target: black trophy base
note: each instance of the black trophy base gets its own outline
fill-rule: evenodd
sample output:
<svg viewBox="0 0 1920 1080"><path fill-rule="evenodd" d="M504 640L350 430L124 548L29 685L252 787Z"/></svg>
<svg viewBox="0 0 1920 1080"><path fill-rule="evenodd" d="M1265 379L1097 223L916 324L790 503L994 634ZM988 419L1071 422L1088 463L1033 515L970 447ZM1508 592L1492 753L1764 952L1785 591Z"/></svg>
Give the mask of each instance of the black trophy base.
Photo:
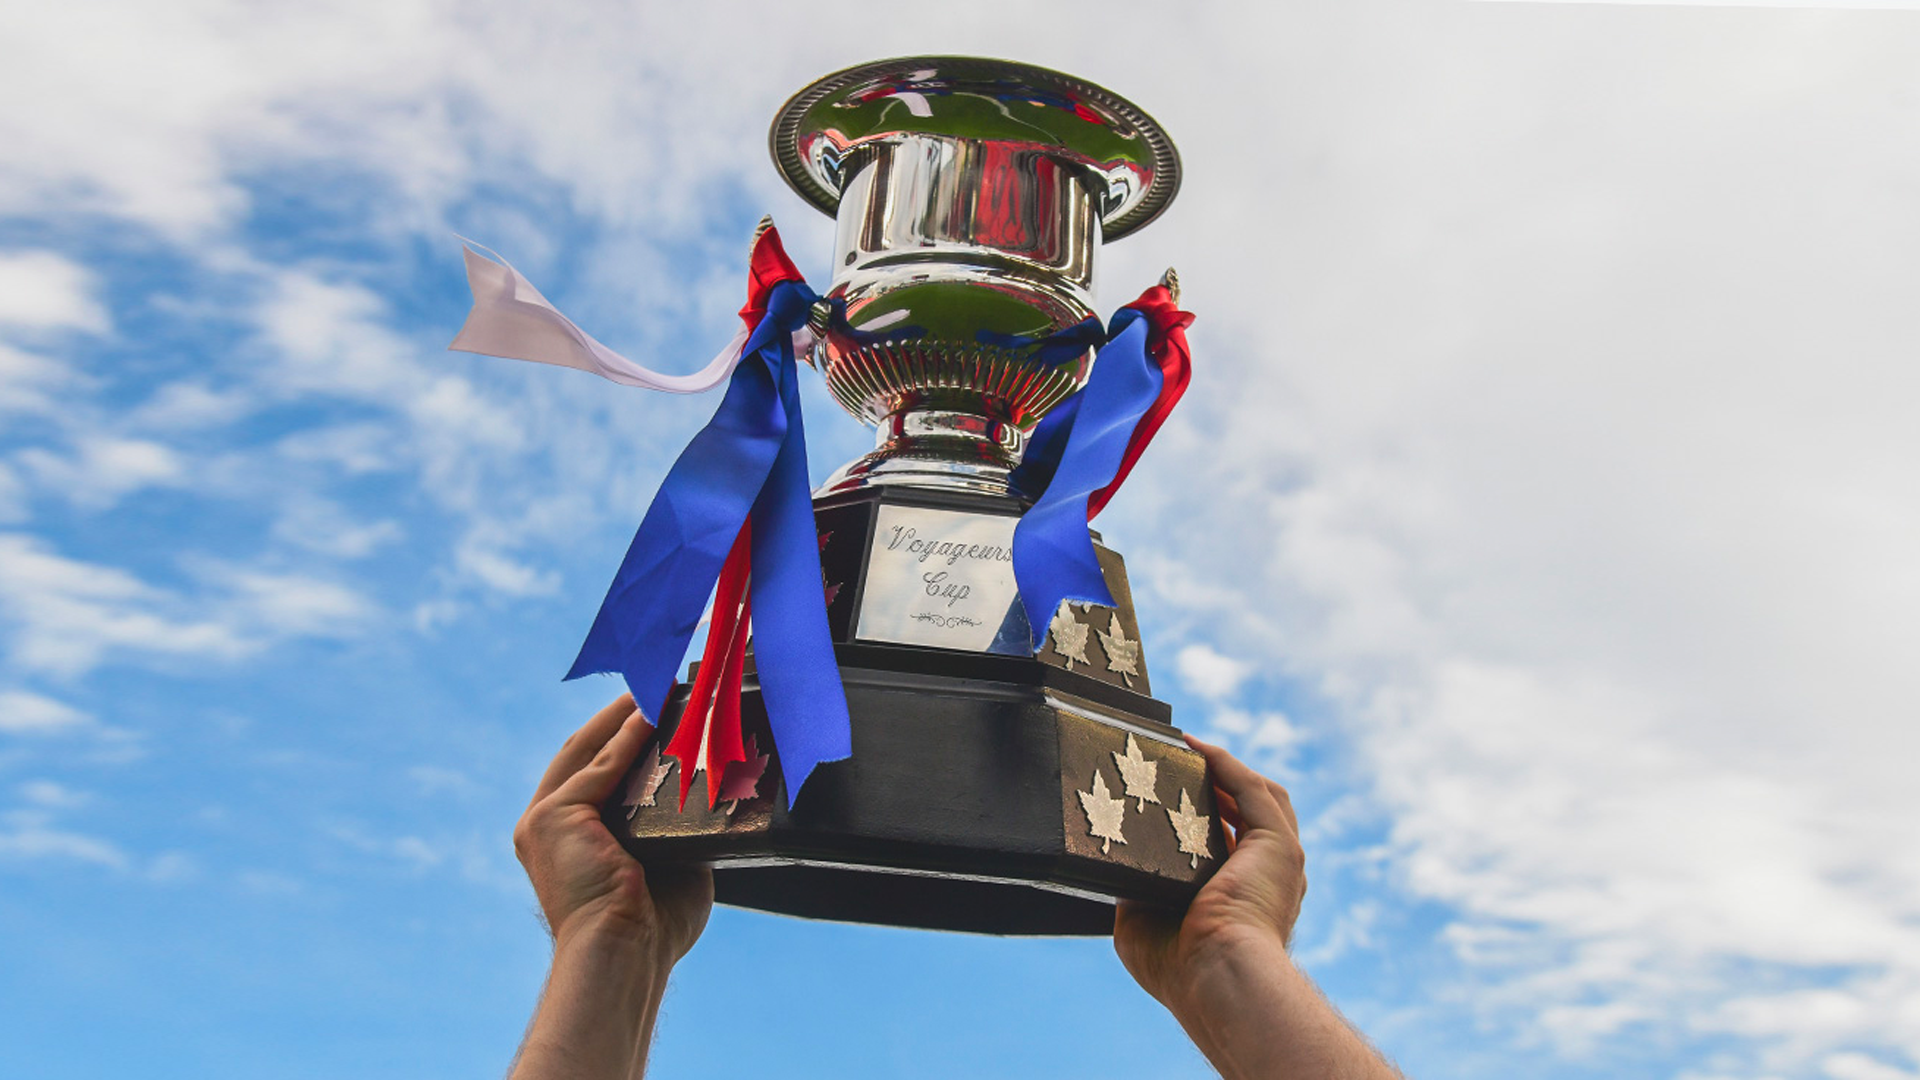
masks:
<svg viewBox="0 0 1920 1080"><path fill-rule="evenodd" d="M681 720L688 689L682 684L668 702L655 741L606 810L608 825L641 862L709 864L720 903L808 918L1003 935L1110 935L1118 897L1183 908L1226 853L1203 757L1181 742L1167 706L1084 660L999 654L843 639L836 644L852 725L852 756L819 766L791 807L756 680L749 672L742 694L743 726L757 765L765 753L764 772L729 773L720 795L738 799L709 800L707 773L696 772L682 809L680 763L660 754ZM1134 622L1118 558L1102 552L1123 611L1083 610L1078 616L1100 625ZM833 503L840 510L901 498L897 493L876 492ZM842 513L833 527L866 550L870 541Z"/></svg>

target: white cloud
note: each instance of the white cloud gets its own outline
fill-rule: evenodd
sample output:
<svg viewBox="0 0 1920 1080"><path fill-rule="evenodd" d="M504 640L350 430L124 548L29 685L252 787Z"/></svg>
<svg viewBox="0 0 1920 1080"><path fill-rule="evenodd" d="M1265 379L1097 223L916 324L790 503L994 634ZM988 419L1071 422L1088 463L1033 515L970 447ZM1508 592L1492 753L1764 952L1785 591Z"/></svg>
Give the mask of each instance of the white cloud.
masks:
<svg viewBox="0 0 1920 1080"><path fill-rule="evenodd" d="M1127 555L1147 620L1235 645L1173 662L1198 693L1244 691L1243 661L1322 699L1311 727L1356 759L1359 795L1389 822L1392 879L1417 899L1446 903L1467 985L1483 973L1511 989L1475 995L1509 1034L1545 1027L1571 1054L1615 1040L1705 1032L1739 1040L1724 1074L1861 1076L1915 1047L1920 879L1913 841L1917 616L1916 400L1910 83L1916 30L1907 22L1829 14L1533 9L1411 2L1280 10L1197 8L1160 36L1086 35L1083 12L987 5L854 28L836 5L763 12L764 35L703 34L734 14L645 5L595 8L569 20L504 7L439 19L427 3L246 18L217 4L9 9L0 37L0 100L45 102L1 116L0 207L42 217L79 209L182 236L223 238L246 209L245 169L320 163L385 179L368 235L433 236L483 173L588 222L594 243L526 249L579 270L583 316L689 325L683 303L722 315L732 275L688 280L686 246L735 202L778 209L802 264L815 267L827 230L780 191L756 149L780 96L838 62L914 50L936 29L945 49L999 52L1007 14L1021 17L1038 59L1120 87L1167 122L1187 156L1187 192L1160 225L1102 254L1108 305L1175 262L1200 315L1195 389L1101 525ZM470 524L452 544L468 580L512 595L552 589L552 573L514 556L618 506L644 505L646 479L616 452L635 426L585 388L422 358L398 311L340 266L279 263L258 274L267 390L379 404L389 415L287 437L281 455L358 474L420 470L422 490ZM0 604L74 669L108 650L244 653L247 619L205 618L170 590L29 546L60 584L25 583L0 549ZM1214 722L1285 748L1296 726L1251 700ZM471 212L512 236L550 227L540 211L484 204ZM352 606L322 594L282 615L333 626ZM82 281L61 326L105 325ZM1746 980L1754 966L1800 987L1757 994ZM427 625L458 605L434 599L415 608Z"/></svg>
<svg viewBox="0 0 1920 1080"><path fill-rule="evenodd" d="M168 383L156 389L152 397L132 411L126 418L127 427L134 430L167 432L186 431L204 431L231 423L252 411L259 404L253 394L233 388L215 389L198 383L181 381Z"/></svg>
<svg viewBox="0 0 1920 1080"><path fill-rule="evenodd" d="M81 437L70 455L62 455L35 447L18 453L16 460L43 488L53 490L89 509L106 509L127 495L148 487L178 487L192 479L186 459L172 447L149 440L89 435Z"/></svg>
<svg viewBox="0 0 1920 1080"><path fill-rule="evenodd" d="M110 329L107 312L95 296L97 288L90 270L57 252L37 250L0 251L0 325L33 330L57 330L70 329L99 333Z"/></svg>
<svg viewBox="0 0 1920 1080"><path fill-rule="evenodd" d="M542 572L499 552L474 543L463 544L457 554L457 567L491 589L509 596L528 596L549 595L557 592L560 582L558 575L551 572Z"/></svg>
<svg viewBox="0 0 1920 1080"><path fill-rule="evenodd" d="M123 850L107 840L56 827L49 812L42 810L15 810L0 815L0 860L66 860L93 864L117 870L126 869L132 862Z"/></svg>
<svg viewBox="0 0 1920 1080"><path fill-rule="evenodd" d="M0 343L0 412L47 414L57 413L59 408L55 393L77 381L69 370L50 358Z"/></svg>
<svg viewBox="0 0 1920 1080"><path fill-rule="evenodd" d="M374 607L347 587L314 578L225 565L208 565L202 569L203 591L188 594L155 586L123 570L62 556L34 537L0 533L0 625L5 627L9 658L22 668L69 676L85 672L111 654L236 660L286 637L347 635L362 628Z"/></svg>
<svg viewBox="0 0 1920 1080"><path fill-rule="evenodd" d="M1252 665L1245 661L1223 655L1206 643L1194 643L1183 647L1174 657L1175 667L1182 682L1190 691L1207 698L1220 699L1231 697L1252 672Z"/></svg>
<svg viewBox="0 0 1920 1080"><path fill-rule="evenodd" d="M347 559L360 559L401 539L405 533L397 521L389 520L365 522L356 520L336 502L315 497L292 498L273 527L273 536L282 543L332 557Z"/></svg>
<svg viewBox="0 0 1920 1080"><path fill-rule="evenodd" d="M77 730L88 725L92 719L85 713L55 699L23 690L0 690L0 733L35 735Z"/></svg>

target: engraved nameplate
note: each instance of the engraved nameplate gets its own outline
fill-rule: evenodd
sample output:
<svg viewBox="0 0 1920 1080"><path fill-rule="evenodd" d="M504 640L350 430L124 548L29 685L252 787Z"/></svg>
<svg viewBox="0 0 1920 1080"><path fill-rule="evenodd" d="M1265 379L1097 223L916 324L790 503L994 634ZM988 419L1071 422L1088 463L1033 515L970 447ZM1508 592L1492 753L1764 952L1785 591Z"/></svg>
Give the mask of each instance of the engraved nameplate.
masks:
<svg viewBox="0 0 1920 1080"><path fill-rule="evenodd" d="M979 652L1004 651L994 647L1012 617L1018 621L1017 637L1027 632L1023 613L1016 613L1018 594L1011 553L1016 517L950 511L885 504L879 510L868 560L867 577L855 636L869 641L932 646Z"/></svg>

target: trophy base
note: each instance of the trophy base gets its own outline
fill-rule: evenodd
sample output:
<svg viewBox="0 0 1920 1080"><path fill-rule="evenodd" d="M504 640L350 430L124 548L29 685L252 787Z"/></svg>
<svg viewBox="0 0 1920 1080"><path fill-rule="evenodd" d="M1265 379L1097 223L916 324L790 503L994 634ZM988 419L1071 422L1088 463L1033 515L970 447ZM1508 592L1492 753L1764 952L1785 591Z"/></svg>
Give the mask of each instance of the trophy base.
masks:
<svg viewBox="0 0 1920 1080"><path fill-rule="evenodd" d="M822 545L828 578L845 580L828 607L852 725L852 757L820 765L790 806L756 677L747 673L740 711L758 781L722 785L737 801L709 798L709 775L697 770L682 808L682 763L660 754L680 722L688 688L682 684L669 699L654 742L605 811L608 826L642 863L697 863L713 867L718 902L807 918L1004 935L1106 935L1112 931L1114 902L1123 898L1183 908L1226 853L1205 760L1182 741L1167 705L1148 695L1121 561L1102 548L1102 564L1120 608L1068 611L1107 639L1111 659L1085 629L1070 654L1027 652L1025 620L1015 603L998 629L979 619L972 630L895 616L902 594L889 587L889 520L928 529L979 525L918 515L933 511L969 518L1018 516L1017 502L891 488L820 500L816 507L822 533L848 542ZM1016 638L1020 646L1000 652L872 640L875 633L991 635L995 649ZM998 608L988 567L964 580ZM878 622L860 613L869 604L888 605Z"/></svg>

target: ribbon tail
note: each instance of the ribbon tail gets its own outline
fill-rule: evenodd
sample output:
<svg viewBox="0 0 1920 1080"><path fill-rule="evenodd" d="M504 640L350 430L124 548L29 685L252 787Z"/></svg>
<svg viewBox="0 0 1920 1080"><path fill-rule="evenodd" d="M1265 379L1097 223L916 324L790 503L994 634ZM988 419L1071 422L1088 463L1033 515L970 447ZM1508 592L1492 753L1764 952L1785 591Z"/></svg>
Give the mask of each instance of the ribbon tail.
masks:
<svg viewBox="0 0 1920 1080"><path fill-rule="evenodd" d="M649 507L567 678L609 671L622 673L644 714L656 724L700 616L726 558L787 439L788 419L774 371L764 358L738 366L719 409L677 459ZM788 337L775 318L765 318L748 341L748 350L757 354L771 349L778 357Z"/></svg>
<svg viewBox="0 0 1920 1080"><path fill-rule="evenodd" d="M729 378L738 363L747 334L745 329L700 371L682 377L655 371L604 346L554 307L526 278L500 257L489 258L470 243L463 248L468 280L474 303L460 332L447 348L453 350L569 367L595 374L619 384L675 393L699 393L713 388Z"/></svg>
<svg viewBox="0 0 1920 1080"><path fill-rule="evenodd" d="M782 772L788 806L818 764L851 756L851 725L825 610L816 527L807 477L807 463L796 366L790 352L783 357L781 388L788 419L787 436L754 509L752 604L757 614L754 643L758 678Z"/></svg>
<svg viewBox="0 0 1920 1080"><path fill-rule="evenodd" d="M1091 497L1115 481L1138 423L1161 395L1162 374L1146 354L1147 326L1141 313L1124 308L1115 319L1117 332L1100 352L1067 432L1056 470L1044 493L1016 525L1013 542L1014 574L1033 635L1034 652L1042 648L1053 616L1062 602L1071 600L1108 606L1115 604L1101 571L1088 527Z"/></svg>
<svg viewBox="0 0 1920 1080"><path fill-rule="evenodd" d="M732 635L726 647L725 662L719 679L705 755L710 810L716 807L725 794L727 776L732 766L746 760L741 717L741 695L751 619L751 597L742 594L740 616L735 622Z"/></svg>
<svg viewBox="0 0 1920 1080"><path fill-rule="evenodd" d="M742 527L720 572L709 629L701 660L678 727L664 750L680 762L680 806L683 811L696 772L702 764L703 748L711 743L712 729L718 722L716 702L724 701L727 693L724 676L733 643L744 623L743 606L750 569L750 546L751 520ZM709 790L717 783L709 773ZM733 692L737 702L737 682Z"/></svg>

